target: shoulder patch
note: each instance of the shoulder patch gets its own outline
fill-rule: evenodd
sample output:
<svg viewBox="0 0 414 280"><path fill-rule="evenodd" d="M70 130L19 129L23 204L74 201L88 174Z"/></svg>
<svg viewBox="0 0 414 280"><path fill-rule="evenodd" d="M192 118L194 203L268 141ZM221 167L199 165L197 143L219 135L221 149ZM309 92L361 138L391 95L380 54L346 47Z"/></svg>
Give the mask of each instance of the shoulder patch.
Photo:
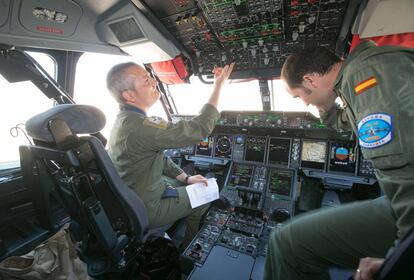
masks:
<svg viewBox="0 0 414 280"><path fill-rule="evenodd" d="M143 124L143 125L157 128L165 130L167 128L168 124L168 122L163 119L159 117L148 117L144 119Z"/></svg>
<svg viewBox="0 0 414 280"><path fill-rule="evenodd" d="M366 90L373 87L377 85L377 81L375 77L373 76L361 82L354 87L355 93L355 94L359 95L360 94Z"/></svg>
<svg viewBox="0 0 414 280"><path fill-rule="evenodd" d="M387 114L381 113L374 113L366 116L359 121L358 126L359 144L363 147L369 149L380 147L392 141L393 137L392 130L393 132L392 120L392 116Z"/></svg>

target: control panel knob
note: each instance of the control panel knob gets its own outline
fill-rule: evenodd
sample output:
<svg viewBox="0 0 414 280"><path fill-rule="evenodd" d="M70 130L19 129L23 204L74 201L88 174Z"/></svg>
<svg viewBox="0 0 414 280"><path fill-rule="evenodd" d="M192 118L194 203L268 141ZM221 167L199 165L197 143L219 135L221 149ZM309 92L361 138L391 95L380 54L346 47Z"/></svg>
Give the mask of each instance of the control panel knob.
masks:
<svg viewBox="0 0 414 280"><path fill-rule="evenodd" d="M274 210L272 214L272 219L277 222L280 223L281 223L289 219L290 218L290 214L288 210L284 208L278 208Z"/></svg>
<svg viewBox="0 0 414 280"><path fill-rule="evenodd" d="M201 251L202 247L200 243L199 244L198 242L194 244L194 249L197 251Z"/></svg>

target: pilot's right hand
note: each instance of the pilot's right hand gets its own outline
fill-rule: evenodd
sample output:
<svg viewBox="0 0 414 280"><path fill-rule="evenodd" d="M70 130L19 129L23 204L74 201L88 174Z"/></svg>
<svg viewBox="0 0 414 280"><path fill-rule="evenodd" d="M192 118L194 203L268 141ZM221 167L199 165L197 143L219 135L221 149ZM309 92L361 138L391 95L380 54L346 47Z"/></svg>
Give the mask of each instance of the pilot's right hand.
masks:
<svg viewBox="0 0 414 280"><path fill-rule="evenodd" d="M384 261L384 259L378 258L373 258L367 257L361 259L358 268L354 274L354 279L357 280L373 280L374 278L375 273L379 270Z"/></svg>
<svg viewBox="0 0 414 280"><path fill-rule="evenodd" d="M214 84L221 87L222 86L223 86L228 79L234 67L235 63L234 62L230 64L225 66L222 68L214 68L213 70L215 81L214 79Z"/></svg>
<svg viewBox="0 0 414 280"><path fill-rule="evenodd" d="M207 179L201 175L193 175L195 176L190 176L187 181L188 186L189 185L197 183L203 183L206 187L207 185Z"/></svg>

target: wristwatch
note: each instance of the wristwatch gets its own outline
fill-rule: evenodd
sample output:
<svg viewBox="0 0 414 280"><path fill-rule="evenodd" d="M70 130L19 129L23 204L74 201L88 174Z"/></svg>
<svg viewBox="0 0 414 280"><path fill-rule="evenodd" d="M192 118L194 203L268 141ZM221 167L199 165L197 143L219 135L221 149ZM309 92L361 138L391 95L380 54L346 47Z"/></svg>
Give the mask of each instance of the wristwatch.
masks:
<svg viewBox="0 0 414 280"><path fill-rule="evenodd" d="M184 181L186 185L187 183L188 185L188 179L192 176L187 174L187 176L186 176Z"/></svg>

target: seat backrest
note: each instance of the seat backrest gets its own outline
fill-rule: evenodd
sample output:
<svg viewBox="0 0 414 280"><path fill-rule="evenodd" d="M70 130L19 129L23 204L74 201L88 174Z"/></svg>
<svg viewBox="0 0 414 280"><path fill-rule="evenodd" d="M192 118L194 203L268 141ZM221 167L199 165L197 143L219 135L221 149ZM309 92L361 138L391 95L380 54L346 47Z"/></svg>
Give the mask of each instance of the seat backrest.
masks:
<svg viewBox="0 0 414 280"><path fill-rule="evenodd" d="M392 253L386 258L383 264L374 279L379 280L391 280L395 279L402 280L409 280L414 279L414 268L413 264L414 256L414 225L394 249Z"/></svg>
<svg viewBox="0 0 414 280"><path fill-rule="evenodd" d="M110 271L119 271L127 261L128 253L124 249L134 247L130 244L140 244L145 240L148 227L148 221L146 209L142 201L123 181L119 176L101 141L93 136L78 136L97 133L105 124L104 114L95 107L84 105L66 104L57 106L45 112L35 116L26 122L26 130L33 139L36 145L20 147L20 151L30 160L23 169L23 173L37 172L45 169L53 182L56 190L78 230L73 233L82 244L82 256L88 265L89 274L94 277ZM33 178L32 174L26 174L25 178Z"/></svg>

